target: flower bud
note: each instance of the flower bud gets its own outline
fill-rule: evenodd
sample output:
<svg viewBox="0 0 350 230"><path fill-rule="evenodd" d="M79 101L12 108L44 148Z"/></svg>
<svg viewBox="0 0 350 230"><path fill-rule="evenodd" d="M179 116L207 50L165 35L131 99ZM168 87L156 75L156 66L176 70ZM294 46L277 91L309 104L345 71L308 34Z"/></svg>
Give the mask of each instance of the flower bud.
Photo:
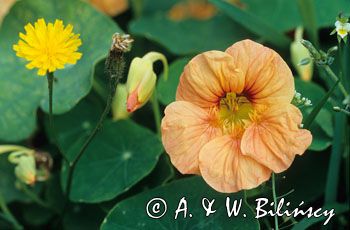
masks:
<svg viewBox="0 0 350 230"><path fill-rule="evenodd" d="M35 183L36 179L36 173L35 160L33 156L28 155L24 155L22 156L21 156L18 164L15 168L15 174L19 180L25 183L26 184L32 185Z"/></svg>
<svg viewBox="0 0 350 230"><path fill-rule="evenodd" d="M126 85L124 84L118 84L116 91L115 96L113 100L112 106L112 110L113 120L119 120L128 118L130 114L128 112L126 106L127 96L127 92Z"/></svg>
<svg viewBox="0 0 350 230"><path fill-rule="evenodd" d="M153 70L153 65L149 60L140 58L134 58L131 64L126 85L127 85L127 90L128 94L127 99L127 112L133 112L137 109L144 105L150 98L152 94L155 87L156 80L156 76Z"/></svg>
<svg viewBox="0 0 350 230"><path fill-rule="evenodd" d="M9 153L8 158L9 162L16 165L15 168L15 174L18 180L23 183L27 184L32 185L37 181L44 181L48 179L52 165L52 158L48 153L35 151L35 150L20 146L12 145L0 145L0 154Z"/></svg>
<svg viewBox="0 0 350 230"><path fill-rule="evenodd" d="M296 91L295 90L294 96L291 103L296 106L300 108L301 107L305 106L307 107L312 106L312 104L311 100L305 97L302 97L302 95Z"/></svg>
<svg viewBox="0 0 350 230"><path fill-rule="evenodd" d="M17 152L13 152L9 155L8 159L11 163L16 164L15 170L15 174L18 179L22 182L26 184L32 185L35 183L36 179L36 169L35 158L32 152L31 152L15 151Z"/></svg>
<svg viewBox="0 0 350 230"><path fill-rule="evenodd" d="M313 71L313 63L310 58L309 51L299 42L302 38L303 30L301 27L298 27L295 33L295 39L292 43L290 48L291 50L291 59L294 66L298 74L301 78L302 80L306 81L310 81L312 77ZM301 63L306 60L307 60L309 61L307 65L302 65L299 63Z"/></svg>
<svg viewBox="0 0 350 230"><path fill-rule="evenodd" d="M159 53L155 52L150 52L141 58L137 57L133 59L130 66L127 80L126 84L127 96L127 103L126 107L128 112L133 112L143 106L151 97L155 88L156 84L156 75L153 70L153 63L159 60L163 61L165 76L167 76L168 66L165 56Z"/></svg>

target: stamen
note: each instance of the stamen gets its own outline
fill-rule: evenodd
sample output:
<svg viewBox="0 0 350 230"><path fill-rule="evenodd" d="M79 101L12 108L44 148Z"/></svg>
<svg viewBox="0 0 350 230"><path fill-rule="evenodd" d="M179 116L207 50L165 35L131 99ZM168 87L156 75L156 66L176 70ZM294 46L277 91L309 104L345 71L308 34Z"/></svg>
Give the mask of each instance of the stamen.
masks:
<svg viewBox="0 0 350 230"><path fill-rule="evenodd" d="M250 115L253 111L252 105L248 99L244 96L240 95L236 95L235 93L227 93L225 97L220 100L219 109L219 118L220 124L224 133L232 133L238 129L244 128L246 121L250 119Z"/></svg>

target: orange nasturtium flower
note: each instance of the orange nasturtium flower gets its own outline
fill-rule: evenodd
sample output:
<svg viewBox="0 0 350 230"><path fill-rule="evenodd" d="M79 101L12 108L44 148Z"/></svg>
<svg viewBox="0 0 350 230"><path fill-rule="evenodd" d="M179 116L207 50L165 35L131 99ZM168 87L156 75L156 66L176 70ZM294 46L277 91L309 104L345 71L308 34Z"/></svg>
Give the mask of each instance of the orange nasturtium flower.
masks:
<svg viewBox="0 0 350 230"><path fill-rule="evenodd" d="M74 64L81 58L82 54L77 52L78 48L82 43L79 37L81 35L73 33L73 25L68 24L65 28L61 20L56 20L54 24L50 23L46 24L45 19L38 19L33 25L29 23L24 27L27 34L19 33L20 40L13 47L18 57L24 58L29 62L25 67L29 69L38 68L38 75L43 76L48 72L53 72L59 69L63 69L66 64Z"/></svg>
<svg viewBox="0 0 350 230"><path fill-rule="evenodd" d="M186 66L180 80L175 101L168 106L165 111L165 116L162 121L162 140L166 150L176 168L183 174L200 174L210 186L221 192L234 192L244 189L250 189L256 187L270 178L272 172L278 173L287 169L291 164L296 154L301 155L311 143L312 137L309 131L301 128L302 115L298 108L291 104L295 88L292 74L288 66L275 51L249 40L244 40L233 45L224 52L218 51L209 51L196 56Z"/></svg>

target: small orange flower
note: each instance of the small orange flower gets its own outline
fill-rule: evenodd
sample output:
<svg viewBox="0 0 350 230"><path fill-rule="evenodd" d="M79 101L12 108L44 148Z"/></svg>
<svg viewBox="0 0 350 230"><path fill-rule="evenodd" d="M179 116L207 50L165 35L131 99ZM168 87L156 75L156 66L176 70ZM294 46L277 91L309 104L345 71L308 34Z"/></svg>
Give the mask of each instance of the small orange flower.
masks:
<svg viewBox="0 0 350 230"><path fill-rule="evenodd" d="M287 169L291 164L296 154L301 155L311 143L312 137L309 131L299 128L302 120L302 113L291 103L294 93L294 83L292 74L288 66L275 51L249 40L244 40L233 45L224 52L218 51L209 51L196 56L186 66L180 80L175 101L168 106L165 111L165 116L162 121L162 140L166 150L176 168L183 174L197 174L202 175L205 181L216 190L222 192L234 192L244 189L250 189L256 187L270 178L272 171L278 173Z"/></svg>

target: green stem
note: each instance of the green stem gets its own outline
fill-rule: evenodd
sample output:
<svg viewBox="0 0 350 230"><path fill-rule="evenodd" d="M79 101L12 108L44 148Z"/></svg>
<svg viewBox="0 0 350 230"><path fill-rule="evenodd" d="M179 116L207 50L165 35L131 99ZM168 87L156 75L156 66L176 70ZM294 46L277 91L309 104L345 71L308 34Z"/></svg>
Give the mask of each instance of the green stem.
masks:
<svg viewBox="0 0 350 230"><path fill-rule="evenodd" d="M10 221L11 221L12 225L13 225L14 229L19 230L23 229L23 228L16 219L11 212L7 206L7 205L3 197L1 191L0 193L0 207L3 212L4 216Z"/></svg>
<svg viewBox="0 0 350 230"><path fill-rule="evenodd" d="M339 79L334 73L328 65L324 65L322 66L325 71L329 77L330 76L336 83ZM343 82L339 82L339 87L345 98L346 97L348 96L348 93L345 88L343 84L341 83Z"/></svg>
<svg viewBox="0 0 350 230"><path fill-rule="evenodd" d="M346 126L345 141L346 139L345 148L345 152L344 150L345 156L345 162L344 160L345 166L345 180L346 188L347 200L350 201L349 197L350 193L350 188L349 184L350 178L349 180L350 170L350 157L349 152L350 154L349 137L349 125Z"/></svg>
<svg viewBox="0 0 350 230"><path fill-rule="evenodd" d="M53 141L56 146L66 162L69 162L68 158L66 156L63 152L62 149L59 144L54 125L53 118L53 89L54 77L54 73L52 72L47 72L48 87L49 95L49 121L51 133L52 133Z"/></svg>
<svg viewBox="0 0 350 230"><path fill-rule="evenodd" d="M327 204L335 202L337 198L337 195L339 179L340 163L342 158L344 139L346 122L346 118L345 114L341 113L337 113L335 116L335 126L333 142L331 154L331 158L329 164L326 186L325 195L325 204Z"/></svg>
<svg viewBox="0 0 350 230"><path fill-rule="evenodd" d="M131 0L131 4L132 4L133 11L135 18L140 18L142 16L143 6L143 0Z"/></svg>
<svg viewBox="0 0 350 230"><path fill-rule="evenodd" d="M112 102L115 94L117 85L122 77L124 66L123 52L116 51L118 52L110 51L109 55L106 60L105 68L109 76L109 91L107 100L105 108L96 126L80 149L73 161L69 163L69 168L66 186L66 196L67 200L63 210L67 207L67 202L69 199L72 183L74 171L77 164L83 155L85 151L98 132L102 127L104 121L110 111Z"/></svg>
<svg viewBox="0 0 350 230"><path fill-rule="evenodd" d="M115 92L117 83L116 78L111 78L110 85L109 93L106 104L105 108L97 124L94 129L90 134L80 149L77 155L73 161L69 164L69 169L67 181L66 192L68 199L70 194L71 188L73 175L76 165L83 155L85 151L91 142L102 127L103 123L110 111L112 102Z"/></svg>
<svg viewBox="0 0 350 230"><path fill-rule="evenodd" d="M314 0L297 0L297 4L302 18L303 24L304 25L307 32L312 41L316 46L317 47L319 47L318 35L317 24L316 13L315 9L315 4Z"/></svg>
<svg viewBox="0 0 350 230"><path fill-rule="evenodd" d="M276 174L272 173L272 188L273 196L274 206L274 210L276 214L277 208L277 203L276 188L275 175ZM278 222L278 216L275 214L274 219L275 226L275 230L278 230L279 229Z"/></svg>
<svg viewBox="0 0 350 230"><path fill-rule="evenodd" d="M161 117L160 108L157 96L157 93L155 89L154 91L151 99L153 114L154 114L154 118L157 131L157 133L160 137L161 133Z"/></svg>
<svg viewBox="0 0 350 230"><path fill-rule="evenodd" d="M22 191L33 201L40 206L51 210L52 211L56 213L60 212L59 211L50 206L41 199L37 194L33 192L29 189L28 189L27 185L23 184L21 187Z"/></svg>
<svg viewBox="0 0 350 230"><path fill-rule="evenodd" d="M344 80L344 71L343 58L344 54L343 56L343 50L342 43L338 43L338 47L339 61L339 74L340 82L345 83Z"/></svg>
<svg viewBox="0 0 350 230"><path fill-rule="evenodd" d="M252 214L253 212L255 216L256 214L256 212L255 211L248 202L247 193L246 189L245 191L244 189L244 199L243 199L245 204L252 212Z"/></svg>
<svg viewBox="0 0 350 230"><path fill-rule="evenodd" d="M303 128L308 129L310 128L312 123L315 119L316 117L323 107L334 91L338 85L339 83L339 79L332 87L321 99L315 106L311 112L304 120L304 124Z"/></svg>

